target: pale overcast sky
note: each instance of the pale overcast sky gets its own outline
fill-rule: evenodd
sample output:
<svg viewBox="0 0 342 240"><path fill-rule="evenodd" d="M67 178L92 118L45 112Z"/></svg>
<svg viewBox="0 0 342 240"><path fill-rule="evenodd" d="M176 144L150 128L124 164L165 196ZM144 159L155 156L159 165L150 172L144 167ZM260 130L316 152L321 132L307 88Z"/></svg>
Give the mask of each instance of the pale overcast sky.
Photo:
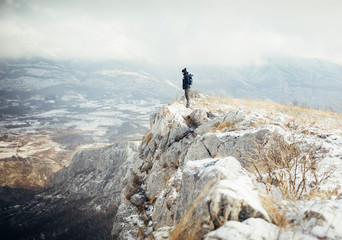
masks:
<svg viewBox="0 0 342 240"><path fill-rule="evenodd" d="M180 63L188 65L239 65L259 62L263 57L282 56L309 57L318 57L342 64L342 0L336 0L219 0L199 0L193 1L181 0L121 0L77 0L0 0L0 57L25 57L36 56L60 59L103 59L140 60L153 63L171 64Z"/></svg>

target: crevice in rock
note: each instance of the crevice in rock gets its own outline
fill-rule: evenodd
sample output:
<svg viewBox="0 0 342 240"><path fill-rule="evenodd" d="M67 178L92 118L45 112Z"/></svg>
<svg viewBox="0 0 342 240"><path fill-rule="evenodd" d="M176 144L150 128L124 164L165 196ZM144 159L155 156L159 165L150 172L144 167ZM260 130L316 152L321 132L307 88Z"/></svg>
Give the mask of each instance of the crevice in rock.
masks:
<svg viewBox="0 0 342 240"><path fill-rule="evenodd" d="M203 141L201 141L204 147L208 153L211 158L215 158L214 157Z"/></svg>
<svg viewBox="0 0 342 240"><path fill-rule="evenodd" d="M166 146L169 146L170 145L169 142L170 135L171 131L169 131L167 135L167 136L164 146L159 147L164 150L165 150Z"/></svg>

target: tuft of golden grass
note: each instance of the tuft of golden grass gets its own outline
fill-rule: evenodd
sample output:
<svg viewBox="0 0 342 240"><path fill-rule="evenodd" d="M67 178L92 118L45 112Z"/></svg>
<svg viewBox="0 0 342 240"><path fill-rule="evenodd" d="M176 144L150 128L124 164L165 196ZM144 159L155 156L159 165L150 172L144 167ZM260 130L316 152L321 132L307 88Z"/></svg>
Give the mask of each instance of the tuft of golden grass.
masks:
<svg viewBox="0 0 342 240"><path fill-rule="evenodd" d="M195 105L200 106L204 106L209 108L209 110L215 110L213 111L219 110L223 112L226 111L237 108L238 107L243 107L246 109L256 109L254 108L262 109L266 109L271 108L269 107L275 104L271 102L260 101L256 100L241 99L235 98L226 98L214 96L205 96L205 97L201 99L201 101L194 104Z"/></svg>
<svg viewBox="0 0 342 240"><path fill-rule="evenodd" d="M219 132L230 131L235 131L241 129L242 129L242 127L234 124L232 123L222 122L217 126L216 130L221 131Z"/></svg>
<svg viewBox="0 0 342 240"><path fill-rule="evenodd" d="M230 129L234 128L234 124L229 123L225 122L221 122L217 127L217 130L221 132L225 129L227 128Z"/></svg>
<svg viewBox="0 0 342 240"><path fill-rule="evenodd" d="M146 144L148 144L151 140L153 138L153 134L151 133L150 133L145 137L144 135L143 140L145 140Z"/></svg>
<svg viewBox="0 0 342 240"><path fill-rule="evenodd" d="M322 200L328 200L332 198L332 196L337 196L338 194L338 189L336 188L337 189L327 191L323 190L315 189L310 191L309 194L305 197L309 200L317 197L321 199Z"/></svg>
<svg viewBox="0 0 342 240"><path fill-rule="evenodd" d="M261 204L268 214L272 222L273 223L281 228L288 228L289 226L289 220L285 215L284 211L283 210L278 204L278 200L274 199L274 197L269 195L260 195Z"/></svg>
<svg viewBox="0 0 342 240"><path fill-rule="evenodd" d="M192 215L197 206L199 205L203 198L207 196L212 189L215 184L216 184L217 180L213 180L207 184L193 202L183 218L175 227L171 233L171 240L180 240L184 239L189 240L194 240L201 239L205 233L204 234L202 224L198 219L194 219L193 220Z"/></svg>

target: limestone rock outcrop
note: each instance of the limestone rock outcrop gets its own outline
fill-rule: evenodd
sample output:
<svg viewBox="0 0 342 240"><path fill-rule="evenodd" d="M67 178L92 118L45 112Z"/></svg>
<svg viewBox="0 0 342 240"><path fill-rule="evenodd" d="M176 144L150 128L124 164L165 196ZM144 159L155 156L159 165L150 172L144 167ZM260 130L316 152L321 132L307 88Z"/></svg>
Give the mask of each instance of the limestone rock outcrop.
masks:
<svg viewBox="0 0 342 240"><path fill-rule="evenodd" d="M50 239L77 237L72 239L90 238L95 239L251 239L287 239L292 236L298 239L307 237L311 239L324 238L338 239L342 234L338 225L342 214L335 213L332 209L342 210L342 201L331 200L319 205L304 202L295 206L298 210L282 214L283 219L292 219L290 223L295 230L282 231L260 196L260 192L265 191L262 173L257 176L251 173L251 168L255 167L255 160L260 160L262 156L258 154L273 143L276 139L289 149L294 145L293 138L301 139L301 148L305 150L320 141L320 147L314 148L314 152L306 152L308 156L325 160L324 165L311 165L310 167L324 170L331 162L339 163L342 155L342 137L335 134L312 134L310 130L294 127L288 122L281 123L282 116L276 116L267 123L263 114L250 112L242 108L234 108L227 111L217 111L201 107L190 109L177 102L163 107L150 118L150 129L141 141L119 143L105 148L82 151L75 155L70 165L53 175L51 188L37 195L30 204L5 210L16 239L25 239L27 231L30 237L37 238L43 236ZM328 171L317 171L316 175L308 175L304 186L308 189L319 184L316 180ZM334 186L341 186L342 162L335 175ZM281 185L278 178L272 179L279 168L267 176L277 186ZM275 186L275 194L282 195L281 191ZM327 196L330 192L328 183L325 187ZM291 131L296 131L296 135L291 137ZM277 156L279 148L272 153Z"/></svg>
<svg viewBox="0 0 342 240"><path fill-rule="evenodd" d="M272 123L265 124L265 115L257 113L249 113L241 108L237 108L224 112L214 112L202 107L190 110L177 102L160 109L158 113L151 117L151 131L147 133L140 146L130 173L130 185L122 193L119 213L116 217L112 233L119 239L223 239L254 239L265 238L276 239L282 230L274 223L274 217L270 217L260 197L260 185L258 188L256 176L246 169L253 167L254 158L267 147L271 145L276 139L285 146L292 146L291 137L294 128L287 123L280 122L276 115ZM329 152L329 148L338 149L334 154L341 153L341 138L334 136L335 142L329 142L335 146L325 145L315 149L317 156ZM299 129L295 138L308 138L301 142L303 150L311 147L316 136L308 137L305 131ZM285 239L291 236L295 235L297 239L317 236L309 232L302 232L284 231L281 237ZM333 232L332 236L338 236L339 233ZM124 222L117 223L123 218ZM327 222L324 226L329 228Z"/></svg>
<svg viewBox="0 0 342 240"><path fill-rule="evenodd" d="M157 234L161 229L170 228L184 224L181 231L187 229L186 225L190 223L196 223L197 229L202 229L197 235L201 236L221 226L228 220L242 221L252 217L261 218L268 221L269 217L261 205L258 194L254 189L252 182L243 166L246 162L246 152L257 143L258 138L264 140L270 136L270 130L261 128L250 133L235 135L216 131L220 124L227 126L237 125L241 124L241 128L255 123L239 110L230 112L220 115L201 109L190 110L177 103L164 107L156 114L151 117L151 129L142 142L139 148L139 154L132 168L131 188L124 190L121 204L122 212L126 211L125 219L132 214L132 205L136 206L136 215L140 221L139 225L128 221L124 223L114 224L113 233L120 239L126 239L130 235L133 239L137 236L131 233L139 233L145 236ZM123 218L123 215L117 215L116 219ZM137 192L140 199L137 202ZM145 205L140 202L145 199Z"/></svg>

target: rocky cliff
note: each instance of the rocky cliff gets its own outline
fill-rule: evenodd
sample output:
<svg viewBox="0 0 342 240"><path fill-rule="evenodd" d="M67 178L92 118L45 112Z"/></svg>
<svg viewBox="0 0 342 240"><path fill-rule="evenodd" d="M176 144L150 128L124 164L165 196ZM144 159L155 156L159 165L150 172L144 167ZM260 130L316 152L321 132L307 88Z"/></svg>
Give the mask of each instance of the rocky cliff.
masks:
<svg viewBox="0 0 342 240"><path fill-rule="evenodd" d="M135 159L130 178L131 184L124 189L121 202L112 233L120 239L134 239L148 236L157 239L247 239L301 239L305 237L314 239L325 237L334 239L342 236L339 229L342 206L340 201L342 141L336 122L340 123L341 116L318 111L261 103L236 107L236 102L210 100L201 97L192 109L188 109L178 102L164 107L156 114L151 117L151 129L146 135L139 148L139 156ZM324 209L330 209L329 217Z"/></svg>
<svg viewBox="0 0 342 240"><path fill-rule="evenodd" d="M342 180L342 140L340 128L341 115L267 103L201 97L195 100L191 109L178 102L163 107L151 117L151 126L142 141L116 144L105 148L80 152L73 159L70 165L53 175L51 188L39 194L29 204L3 209L1 224L10 239L160 239L336 239L342 238L342 203L340 199Z"/></svg>
<svg viewBox="0 0 342 240"><path fill-rule="evenodd" d="M52 176L52 187L36 195L34 199L26 204L7 207L2 207L1 212L0 227L3 234L7 239L112 239L111 232L113 222L113 218L116 214L120 201L120 196L121 190L126 184L124 180L132 165L137 147L137 143L132 142L116 144L104 148L82 151L75 155L72 162L68 167L64 168Z"/></svg>

